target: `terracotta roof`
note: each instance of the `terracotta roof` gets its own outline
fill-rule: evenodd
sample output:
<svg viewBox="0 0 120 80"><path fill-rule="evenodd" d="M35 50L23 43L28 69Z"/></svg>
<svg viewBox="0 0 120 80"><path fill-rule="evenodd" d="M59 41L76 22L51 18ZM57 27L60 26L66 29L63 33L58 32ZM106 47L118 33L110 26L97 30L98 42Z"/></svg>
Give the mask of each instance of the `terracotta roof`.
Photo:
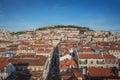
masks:
<svg viewBox="0 0 120 80"><path fill-rule="evenodd" d="M76 69L74 69L73 72L69 73L61 74L61 78L63 78L65 80L79 80L79 77L83 78L81 79L83 80L87 80L87 78L80 72Z"/></svg>
<svg viewBox="0 0 120 80"><path fill-rule="evenodd" d="M67 60L61 61L60 66L60 70L65 70L70 69L70 65L72 68L74 66L74 68L78 67L76 65L75 67L76 63L74 60L65 59Z"/></svg>
<svg viewBox="0 0 120 80"><path fill-rule="evenodd" d="M13 41L10 41L0 40L0 43L13 43Z"/></svg>
<svg viewBox="0 0 120 80"><path fill-rule="evenodd" d="M18 45L13 44L9 46L6 47L18 47Z"/></svg>
<svg viewBox="0 0 120 80"><path fill-rule="evenodd" d="M62 70L66 71L67 69L67 67L64 63L61 67L60 65L60 70Z"/></svg>
<svg viewBox="0 0 120 80"><path fill-rule="evenodd" d="M0 50L0 52L6 52L6 50Z"/></svg>
<svg viewBox="0 0 120 80"><path fill-rule="evenodd" d="M30 43L29 42L21 41L20 45L29 45Z"/></svg>
<svg viewBox="0 0 120 80"><path fill-rule="evenodd" d="M76 64L75 60L67 60L69 59L65 60L65 64L71 65L72 66Z"/></svg>
<svg viewBox="0 0 120 80"><path fill-rule="evenodd" d="M111 54L104 54L103 56L104 58L115 59L115 56Z"/></svg>
<svg viewBox="0 0 120 80"><path fill-rule="evenodd" d="M9 51L17 51L19 49L17 48L13 47L9 49L7 50Z"/></svg>
<svg viewBox="0 0 120 80"><path fill-rule="evenodd" d="M62 78L66 80L69 80L74 77L74 74L68 73L66 74L62 74L61 77Z"/></svg>
<svg viewBox="0 0 120 80"><path fill-rule="evenodd" d="M32 44L32 46L37 47L47 47L52 48L53 46L49 44L45 43L41 43L39 44Z"/></svg>
<svg viewBox="0 0 120 80"><path fill-rule="evenodd" d="M112 46L111 48L111 46L107 49L110 50L120 50L120 48L118 47Z"/></svg>
<svg viewBox="0 0 120 80"><path fill-rule="evenodd" d="M83 52L94 52L89 48L81 48L79 49Z"/></svg>
<svg viewBox="0 0 120 80"><path fill-rule="evenodd" d="M27 56L31 55L35 55L35 53L19 53L19 56L26 56L29 55Z"/></svg>
<svg viewBox="0 0 120 80"><path fill-rule="evenodd" d="M19 55L12 56L14 57L12 58L18 58L16 59L24 58L22 59L27 58L35 58L36 54L34 53L19 53Z"/></svg>
<svg viewBox="0 0 120 80"><path fill-rule="evenodd" d="M90 44L94 44L102 46L109 46L109 43L111 42L93 42Z"/></svg>
<svg viewBox="0 0 120 80"><path fill-rule="evenodd" d="M0 70L4 70L4 66L5 68L8 64L7 60L8 62L8 58L0 58Z"/></svg>
<svg viewBox="0 0 120 80"><path fill-rule="evenodd" d="M31 72L30 74L35 77L39 77L38 78L42 77L42 74L41 73Z"/></svg>
<svg viewBox="0 0 120 80"><path fill-rule="evenodd" d="M31 59L26 59L22 58L22 60L19 56L19 58L12 58L8 60L10 62L15 65L27 65L40 66L44 66L47 59L47 57L40 55L39 57Z"/></svg>
<svg viewBox="0 0 120 80"><path fill-rule="evenodd" d="M76 69L74 69L73 75L74 73L75 77L82 77L82 80L87 80L85 76L80 72Z"/></svg>
<svg viewBox="0 0 120 80"><path fill-rule="evenodd" d="M102 46L93 46L92 48L99 50L102 50L103 49Z"/></svg>
<svg viewBox="0 0 120 80"><path fill-rule="evenodd" d="M78 54L78 57L81 59L93 59L91 58L96 59L102 59L102 56L98 54Z"/></svg>
<svg viewBox="0 0 120 80"><path fill-rule="evenodd" d="M115 75L112 70L111 68L88 68L88 72L91 77L111 77L115 76Z"/></svg>

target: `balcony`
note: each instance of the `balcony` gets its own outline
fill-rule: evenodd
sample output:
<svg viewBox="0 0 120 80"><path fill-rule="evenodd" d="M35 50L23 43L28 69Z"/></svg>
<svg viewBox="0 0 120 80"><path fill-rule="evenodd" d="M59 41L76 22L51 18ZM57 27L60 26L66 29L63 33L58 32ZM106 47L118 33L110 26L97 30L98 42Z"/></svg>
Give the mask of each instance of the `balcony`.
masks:
<svg viewBox="0 0 120 80"><path fill-rule="evenodd" d="M105 64L104 61L96 61L97 64Z"/></svg>
<svg viewBox="0 0 120 80"><path fill-rule="evenodd" d="M79 64L87 64L87 60L83 61L79 61Z"/></svg>

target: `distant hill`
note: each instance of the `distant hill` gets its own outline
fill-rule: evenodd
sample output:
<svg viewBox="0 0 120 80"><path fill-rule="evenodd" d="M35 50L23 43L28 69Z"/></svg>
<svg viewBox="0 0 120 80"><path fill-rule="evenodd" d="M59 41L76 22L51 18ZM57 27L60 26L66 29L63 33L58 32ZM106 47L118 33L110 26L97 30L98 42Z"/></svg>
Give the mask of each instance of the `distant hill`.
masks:
<svg viewBox="0 0 120 80"><path fill-rule="evenodd" d="M90 31L92 30L87 27L84 27L72 25L56 25L54 26L49 26L43 27L36 29L36 31L39 30L44 30L53 29L66 28L67 30L74 29L75 28L81 32ZM28 33L26 32L33 33L35 31L31 31L27 30L29 31L21 31L15 32L11 32L12 35L18 35Z"/></svg>
<svg viewBox="0 0 120 80"><path fill-rule="evenodd" d="M37 30L43 30L52 29L65 28L69 28L67 29L72 28L76 28L82 32L86 31L90 31L91 29L87 27L84 27L72 25L58 25L54 26L49 26L36 29Z"/></svg>
<svg viewBox="0 0 120 80"><path fill-rule="evenodd" d="M9 34L14 35L18 35L22 34L29 33L33 34L34 31L31 31L27 30L29 31L24 31L12 32Z"/></svg>

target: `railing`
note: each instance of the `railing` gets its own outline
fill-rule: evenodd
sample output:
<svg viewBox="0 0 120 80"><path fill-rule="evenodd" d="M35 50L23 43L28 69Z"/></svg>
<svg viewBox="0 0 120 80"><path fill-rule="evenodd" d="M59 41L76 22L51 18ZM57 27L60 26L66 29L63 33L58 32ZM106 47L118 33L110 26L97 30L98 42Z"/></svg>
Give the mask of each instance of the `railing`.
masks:
<svg viewBox="0 0 120 80"><path fill-rule="evenodd" d="M80 64L87 64L87 61L79 61Z"/></svg>
<svg viewBox="0 0 120 80"><path fill-rule="evenodd" d="M106 64L102 61L98 61L95 63L100 64Z"/></svg>

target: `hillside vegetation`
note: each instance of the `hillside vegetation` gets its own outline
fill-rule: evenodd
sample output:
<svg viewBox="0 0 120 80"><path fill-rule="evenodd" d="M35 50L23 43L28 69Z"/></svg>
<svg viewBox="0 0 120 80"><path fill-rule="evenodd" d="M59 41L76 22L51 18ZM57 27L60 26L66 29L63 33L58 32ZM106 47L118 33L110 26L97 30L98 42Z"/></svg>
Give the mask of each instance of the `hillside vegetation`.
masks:
<svg viewBox="0 0 120 80"><path fill-rule="evenodd" d="M67 30L74 29L74 28L80 31L80 32L91 31L91 29L89 29L88 27L75 26L75 25L55 25L55 26L47 26L47 27L41 27L41 28L36 29L36 32L37 30L59 29L59 28L67 28ZM15 35L16 34L16 35L25 34L26 32L28 32L28 31L11 32L12 35ZM34 31L31 31L32 34ZM29 31L30 32L30 31Z"/></svg>
<svg viewBox="0 0 120 80"><path fill-rule="evenodd" d="M37 30L44 30L51 29L64 28L77 28L79 30L85 32L83 31L87 31L91 30L87 27L84 27L72 25L55 25L57 26L52 26L44 27L36 29Z"/></svg>

